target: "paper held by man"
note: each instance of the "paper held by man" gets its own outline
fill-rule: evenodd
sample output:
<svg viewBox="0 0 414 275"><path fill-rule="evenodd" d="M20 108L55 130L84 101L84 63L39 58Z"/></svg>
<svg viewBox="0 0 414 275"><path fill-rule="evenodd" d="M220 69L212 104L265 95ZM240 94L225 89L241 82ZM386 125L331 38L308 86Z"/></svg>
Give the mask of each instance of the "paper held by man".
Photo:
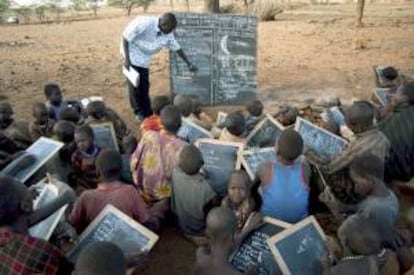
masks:
<svg viewBox="0 0 414 275"><path fill-rule="evenodd" d="M131 84L135 87L137 87L139 82L139 78L140 76L138 72L132 67L130 66L128 70L124 65L123 67L123 73Z"/></svg>

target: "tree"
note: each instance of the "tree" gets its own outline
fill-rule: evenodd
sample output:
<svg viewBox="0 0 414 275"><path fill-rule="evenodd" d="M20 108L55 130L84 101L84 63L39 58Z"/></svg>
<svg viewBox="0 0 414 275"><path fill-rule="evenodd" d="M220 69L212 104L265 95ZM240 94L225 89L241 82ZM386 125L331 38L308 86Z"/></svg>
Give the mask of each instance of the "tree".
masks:
<svg viewBox="0 0 414 275"><path fill-rule="evenodd" d="M91 3L91 7L93 11L95 17L96 15L97 17L97 11L99 7L98 0L92 0Z"/></svg>
<svg viewBox="0 0 414 275"><path fill-rule="evenodd" d="M220 1L218 0L204 0L204 6L205 12L212 13L219 13L220 11Z"/></svg>
<svg viewBox="0 0 414 275"><path fill-rule="evenodd" d="M154 0L109 0L108 3L109 6L117 7L125 10L128 16L130 16L131 13L134 8L142 7L145 13L150 5Z"/></svg>
<svg viewBox="0 0 414 275"><path fill-rule="evenodd" d="M39 21L43 21L45 19L45 15L48 7L47 6L42 4L43 5L35 5L30 8L33 10L36 15Z"/></svg>
<svg viewBox="0 0 414 275"><path fill-rule="evenodd" d="M5 0L0 0L0 13L2 13L8 10L8 9L10 5L9 1Z"/></svg>
<svg viewBox="0 0 414 275"><path fill-rule="evenodd" d="M363 25L362 21L364 9L365 4L365 0L358 0L357 3L356 16L356 20L355 25L358 27L362 27Z"/></svg>
<svg viewBox="0 0 414 275"><path fill-rule="evenodd" d="M25 23L29 22L30 20L30 16L32 12L31 8L28 6L19 6L14 8L13 9L13 10L15 13L21 17L23 17Z"/></svg>

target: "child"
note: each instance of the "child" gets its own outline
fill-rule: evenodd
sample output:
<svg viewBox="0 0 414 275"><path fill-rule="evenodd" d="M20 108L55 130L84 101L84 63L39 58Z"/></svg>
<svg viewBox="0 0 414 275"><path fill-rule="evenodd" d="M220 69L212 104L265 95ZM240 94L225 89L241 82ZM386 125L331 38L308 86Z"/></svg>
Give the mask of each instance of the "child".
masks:
<svg viewBox="0 0 414 275"><path fill-rule="evenodd" d="M296 120L296 118L299 114L299 111L294 107L287 105L283 105L285 106L281 106L280 109L274 116L283 126L288 126L294 124Z"/></svg>
<svg viewBox="0 0 414 275"><path fill-rule="evenodd" d="M133 135L129 135L123 139L122 148L123 148L122 161L122 172L121 176L122 180L128 183L133 184L133 180L130 167L130 163L131 157L136 148L138 143L137 139Z"/></svg>
<svg viewBox="0 0 414 275"><path fill-rule="evenodd" d="M99 180L95 165L95 161L101 150L99 147L94 144L94 134L92 130L89 126L85 125L75 130L74 138L77 150L72 154L71 159L73 173L70 177L71 179L71 183L75 185L78 194L80 194L83 190L96 188L96 186Z"/></svg>
<svg viewBox="0 0 414 275"><path fill-rule="evenodd" d="M228 194L223 200L221 205L229 208L233 211L236 216L238 223L238 233L242 230L246 221L255 208L255 202L251 196L250 191L250 181L245 171L234 171L231 175L229 180L227 192Z"/></svg>
<svg viewBox="0 0 414 275"><path fill-rule="evenodd" d="M207 180L200 172L203 165L203 161L201 153L197 147L191 145L184 146L179 155L177 167L174 170L172 177L172 186L171 209L178 219L179 226L183 232L188 238L196 243L202 242L201 238L203 237L205 228L205 218L207 211L208 204L216 197L216 193L211 188Z"/></svg>
<svg viewBox="0 0 414 275"><path fill-rule="evenodd" d="M264 116L263 113L263 105L261 101L259 100L255 100L250 102L246 105L246 109L249 114L247 118L246 119L246 131L248 135L263 118Z"/></svg>
<svg viewBox="0 0 414 275"><path fill-rule="evenodd" d="M85 121L81 114L75 108L71 107L65 107L67 108L63 108L60 112L60 119L58 120L72 122L73 124L77 126L81 126L85 124Z"/></svg>
<svg viewBox="0 0 414 275"><path fill-rule="evenodd" d="M62 252L45 241L29 236L28 232L28 228L48 217L61 207L68 203L72 203L75 199L74 192L65 186L58 187L61 192L57 198L46 206L37 210L33 210L33 199L25 185L11 178L0 176L0 259L0 269L2 274L54 274L59 271L65 274L70 274L72 269L70 265L65 259Z"/></svg>
<svg viewBox="0 0 414 275"><path fill-rule="evenodd" d="M11 140L21 149L25 149L31 145L32 141L31 136L30 138L29 128L27 123L22 121L16 121L13 116L14 114L12 107L9 102L0 102L0 131L3 135Z"/></svg>
<svg viewBox="0 0 414 275"><path fill-rule="evenodd" d="M68 107L68 103L67 102L63 100L63 96L62 95L61 90L58 84L50 83L49 83L45 85L44 90L44 94L47 100L46 105L48 109L49 115L51 119L57 120L61 119L60 114L62 110Z"/></svg>
<svg viewBox="0 0 414 275"><path fill-rule="evenodd" d="M52 137L53 133L53 127L55 123L55 121L49 118L48 110L47 109L44 103L35 103L33 106L32 110L34 119L34 121L30 123L29 128L30 134L33 142L34 142L39 138L43 136L46 137Z"/></svg>
<svg viewBox="0 0 414 275"><path fill-rule="evenodd" d="M144 119L141 124L140 127L141 135L145 132L150 130L159 132L162 128L161 120L160 117L160 113L163 108L171 103L170 99L166 96L155 96L152 102L153 115Z"/></svg>
<svg viewBox="0 0 414 275"><path fill-rule="evenodd" d="M198 99L199 98L193 98L191 99L192 103L192 112L189 117L189 120L199 126L209 131L212 129L213 125L213 120L201 109L201 105Z"/></svg>
<svg viewBox="0 0 414 275"><path fill-rule="evenodd" d="M110 150L107 151L103 150L96 159L96 168L101 180L98 184L96 189L84 191L77 200L69 218L69 222L74 226L78 233L82 232L109 203L124 213L140 223L144 224L150 221L150 218L147 206L136 189L132 186L119 181L122 170L122 159L119 152Z"/></svg>
<svg viewBox="0 0 414 275"><path fill-rule="evenodd" d="M176 95L174 98L173 104L180 110L182 117L187 118L189 117L192 112L192 102L190 97L185 95Z"/></svg>
<svg viewBox="0 0 414 275"><path fill-rule="evenodd" d="M245 137L244 137L246 129L246 122L243 114L239 111L230 114L226 117L225 126L226 127L222 132L219 138L219 140L224 141L235 142L239 142L244 143L245 141Z"/></svg>
<svg viewBox="0 0 414 275"><path fill-rule="evenodd" d="M292 129L287 129L282 132L279 138L277 148L277 153L275 159L270 163L263 164L259 169L259 175L261 182L262 200L261 213L265 216L269 216L290 223L295 223L308 216L309 198L310 189L309 185L311 173L310 167L305 159L301 156L303 148L303 142L302 138L297 132Z"/></svg>

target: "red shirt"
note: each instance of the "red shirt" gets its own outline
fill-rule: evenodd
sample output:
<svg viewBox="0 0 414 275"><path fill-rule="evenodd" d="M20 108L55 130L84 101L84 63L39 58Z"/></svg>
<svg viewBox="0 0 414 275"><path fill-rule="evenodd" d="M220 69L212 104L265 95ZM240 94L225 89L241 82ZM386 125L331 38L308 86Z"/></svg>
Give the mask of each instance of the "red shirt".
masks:
<svg viewBox="0 0 414 275"><path fill-rule="evenodd" d="M97 189L84 191L76 202L69 218L69 222L74 226L79 233L83 231L98 215L103 210L106 205L110 204L140 223L146 223L149 219L149 214L147 206L135 187L126 184L118 181L117 182L107 183L99 183Z"/></svg>

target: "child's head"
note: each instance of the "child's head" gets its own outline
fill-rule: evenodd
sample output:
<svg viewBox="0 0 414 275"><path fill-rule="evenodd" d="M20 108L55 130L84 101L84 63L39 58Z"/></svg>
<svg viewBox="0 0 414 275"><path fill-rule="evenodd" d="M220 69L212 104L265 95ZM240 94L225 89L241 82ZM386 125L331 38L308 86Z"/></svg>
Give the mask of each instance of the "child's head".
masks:
<svg viewBox="0 0 414 275"><path fill-rule="evenodd" d="M364 132L372 128L374 125L375 110L372 104L366 101L356 101L345 113L345 117L346 123L350 130L357 134Z"/></svg>
<svg viewBox="0 0 414 275"><path fill-rule="evenodd" d="M287 105L285 105L280 107L280 110L276 116L276 118L282 125L287 126L294 124L296 120L296 118L299 114L298 108Z"/></svg>
<svg viewBox="0 0 414 275"><path fill-rule="evenodd" d="M124 254L120 248L113 243L109 242L93 242L84 248L79 255L75 265L75 275L126 275L126 260Z"/></svg>
<svg viewBox="0 0 414 275"><path fill-rule="evenodd" d="M0 102L0 127L3 128L9 126L12 121L13 121L13 117L14 113L12 107L9 102Z"/></svg>
<svg viewBox="0 0 414 275"><path fill-rule="evenodd" d="M169 98L170 97L164 96L156 96L152 101L152 109L154 113L154 114L159 116L162 109L166 106L172 103L171 102Z"/></svg>
<svg viewBox="0 0 414 275"><path fill-rule="evenodd" d="M114 150L103 150L98 156L95 163L98 172L101 178L101 180L107 182L119 180L122 170L122 158L120 153Z"/></svg>
<svg viewBox="0 0 414 275"><path fill-rule="evenodd" d="M181 151L179 155L178 163L178 167L186 174L189 175L193 175L198 174L200 170L204 163L203 160L202 155L199 149L193 145L185 145Z"/></svg>
<svg viewBox="0 0 414 275"><path fill-rule="evenodd" d="M227 207L216 207L211 210L208 214L206 220L206 234L210 242L210 245L220 245L225 250L230 250L233 244L234 238L234 234L237 229L237 219L235 215L231 209Z"/></svg>
<svg viewBox="0 0 414 275"><path fill-rule="evenodd" d="M259 100L255 100L250 102L246 105L246 109L250 115L257 117L261 116L263 113L263 105L261 101Z"/></svg>
<svg viewBox="0 0 414 275"><path fill-rule="evenodd" d="M36 124L43 125L47 123L49 116L49 114L45 104L41 103L35 103L34 105L33 103L32 111L34 119Z"/></svg>
<svg viewBox="0 0 414 275"><path fill-rule="evenodd" d="M62 104L63 99L62 95L61 90L58 84L53 83L49 83L45 85L44 89L44 93L47 99L52 105L56 106L60 106L61 102Z"/></svg>
<svg viewBox="0 0 414 275"><path fill-rule="evenodd" d="M192 104L192 112L196 115L198 116L202 111L201 107L201 103L198 97L193 97L191 98Z"/></svg>
<svg viewBox="0 0 414 275"><path fill-rule="evenodd" d="M356 214L347 218L338 229L338 237L344 249L354 255L370 255L375 254L379 252L381 248L381 239L377 229L369 220Z"/></svg>
<svg viewBox="0 0 414 275"><path fill-rule="evenodd" d="M228 196L230 200L233 204L239 205L240 204L249 196L250 192L250 181L248 176L246 172L241 170L237 171L234 171L231 175L229 179L227 193L228 191Z"/></svg>
<svg viewBox="0 0 414 275"><path fill-rule="evenodd" d="M231 134L238 137L242 136L245 132L246 128L246 123L244 115L239 111L235 111L237 112L230 113L226 118L225 122L225 126L230 134Z"/></svg>
<svg viewBox="0 0 414 275"><path fill-rule="evenodd" d="M177 106L179 109L183 117L188 117L192 112L192 101L190 97L185 95L176 95L173 102L174 106Z"/></svg>
<svg viewBox="0 0 414 275"><path fill-rule="evenodd" d="M395 80L398 76L398 72L394 67L390 66L391 67L387 67L382 70L383 76L387 79L391 81Z"/></svg>
<svg viewBox="0 0 414 275"><path fill-rule="evenodd" d="M75 125L80 121L81 117L81 115L75 108L71 107L67 107L63 109L60 114L60 120L68 121L74 123Z"/></svg>
<svg viewBox="0 0 414 275"><path fill-rule="evenodd" d="M133 135L129 135L125 137L124 137L122 141L122 144L123 152L128 155L132 155L136 148L138 143L137 138Z"/></svg>
<svg viewBox="0 0 414 275"><path fill-rule="evenodd" d="M106 107L104 102L102 101L92 101L87 105L86 110L88 116L93 118L94 119L99 120L105 117L106 111Z"/></svg>
<svg viewBox="0 0 414 275"><path fill-rule="evenodd" d="M384 165L382 161L377 157L371 154L364 154L354 158L350 165L350 177L354 184L355 191L359 194L363 196L369 195L373 190L376 184L382 179L384 170Z"/></svg>
<svg viewBox="0 0 414 275"><path fill-rule="evenodd" d="M77 147L80 151L85 152L90 152L91 148L93 148L94 144L94 135L93 131L91 127L87 125L85 125L76 129L75 132L74 139Z"/></svg>
<svg viewBox="0 0 414 275"><path fill-rule="evenodd" d="M74 124L68 121L60 120L62 121L59 121L54 125L53 130L54 135L58 138L58 140L66 144L70 143L74 141L74 136L75 128Z"/></svg>
<svg viewBox="0 0 414 275"><path fill-rule="evenodd" d="M397 89L396 94L395 96L404 99L399 101L404 101L409 103L409 105L414 105L414 82L409 82L404 84L403 84Z"/></svg>
<svg viewBox="0 0 414 275"><path fill-rule="evenodd" d="M277 142L277 153L279 157L288 162L292 162L298 158L302 153L304 144L302 138L299 133L292 129L287 129L282 132Z"/></svg>
<svg viewBox="0 0 414 275"><path fill-rule="evenodd" d="M177 106L169 105L164 107L161 111L160 116L162 125L165 130L170 133L175 134L177 133L181 126L182 119L181 117L181 113Z"/></svg>

